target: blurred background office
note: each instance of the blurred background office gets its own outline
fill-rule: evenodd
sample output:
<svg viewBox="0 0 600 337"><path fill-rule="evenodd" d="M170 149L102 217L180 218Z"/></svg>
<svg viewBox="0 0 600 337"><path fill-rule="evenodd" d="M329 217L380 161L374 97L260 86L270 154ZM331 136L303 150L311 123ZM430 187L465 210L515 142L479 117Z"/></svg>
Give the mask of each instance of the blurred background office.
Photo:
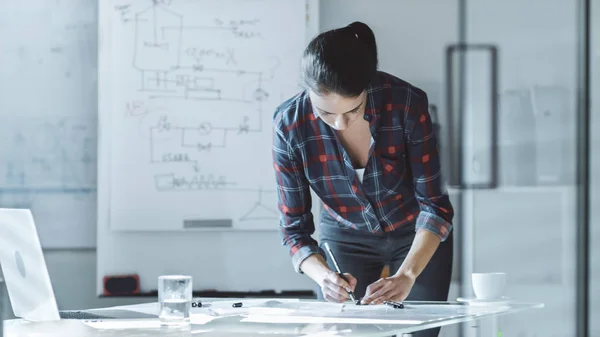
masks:
<svg viewBox="0 0 600 337"><path fill-rule="evenodd" d="M507 272L506 296L523 301L542 301L546 308L500 319L505 336L576 336L582 314L589 317L589 336L600 336L600 310L600 86L600 5L597 1L549 0L308 0L307 16L314 34L361 20L373 28L379 48L380 68L427 91L437 128L450 194L457 210L454 278L449 301L470 293L470 272ZM188 248L196 270L182 264L183 271L194 275L196 291L213 290L226 292L297 291L309 297L314 287L306 277L294 273L288 256L280 244L276 219L267 216L271 230L219 231L167 234L127 232L111 237L98 204L98 176L105 168L98 159L99 134L98 115L103 97L98 95L98 55L102 48L98 0L25 1L7 0L0 2L0 151L0 207L25 207L33 210L60 309L76 309L153 301L152 296L104 296L103 276L147 272L141 276L141 292L152 292L156 274L181 270L173 261L144 259L144 249L161 250L152 243L166 240L190 247L202 236L203 247ZM265 267L254 268L242 242L259 242L258 253L269 258ZM125 21L132 18L137 1L111 1L110 8ZM273 200L259 190L257 206L274 209ZM443 336L458 336L465 327L443 328ZM232 280L236 269L246 273L255 268L256 275ZM12 316L5 292L2 297L4 317ZM589 278L582 279L582 263L589 262ZM589 251L580 249L583 237L589 239ZM588 311L581 311L581 303L589 304ZM318 220L319 204L312 207Z"/></svg>

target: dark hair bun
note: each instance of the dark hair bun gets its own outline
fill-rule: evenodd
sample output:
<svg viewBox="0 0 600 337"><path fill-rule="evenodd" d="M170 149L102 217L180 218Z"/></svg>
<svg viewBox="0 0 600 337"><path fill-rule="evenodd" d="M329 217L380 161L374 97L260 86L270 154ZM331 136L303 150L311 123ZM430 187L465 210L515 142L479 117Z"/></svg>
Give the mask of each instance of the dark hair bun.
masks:
<svg viewBox="0 0 600 337"><path fill-rule="evenodd" d="M350 97L355 97L365 90L377 71L378 65L378 59L376 42L374 34L368 25L357 21L342 28L334 29L320 34L311 41L305 50L302 61L302 76L305 86L318 93L334 93Z"/></svg>
<svg viewBox="0 0 600 337"><path fill-rule="evenodd" d="M362 22L356 21L347 26L355 35L359 40L367 45L371 49L374 59L377 60L377 51L376 40L373 32L369 26Z"/></svg>

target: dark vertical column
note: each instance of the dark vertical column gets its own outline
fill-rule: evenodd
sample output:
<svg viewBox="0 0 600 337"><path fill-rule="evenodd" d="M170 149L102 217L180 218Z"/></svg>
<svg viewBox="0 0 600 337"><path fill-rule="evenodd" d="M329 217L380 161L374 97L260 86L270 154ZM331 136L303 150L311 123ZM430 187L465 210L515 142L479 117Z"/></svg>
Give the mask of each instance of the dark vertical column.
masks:
<svg viewBox="0 0 600 337"><path fill-rule="evenodd" d="M577 194L576 213L577 217L576 238L577 250L576 254L577 262L576 277L577 293L576 312L576 337L589 337L589 331L589 242L590 228L589 224L590 218L590 176L589 172L590 162L590 130L590 10L590 0L578 0L578 26L578 80L577 91L578 95L577 106L577 164Z"/></svg>

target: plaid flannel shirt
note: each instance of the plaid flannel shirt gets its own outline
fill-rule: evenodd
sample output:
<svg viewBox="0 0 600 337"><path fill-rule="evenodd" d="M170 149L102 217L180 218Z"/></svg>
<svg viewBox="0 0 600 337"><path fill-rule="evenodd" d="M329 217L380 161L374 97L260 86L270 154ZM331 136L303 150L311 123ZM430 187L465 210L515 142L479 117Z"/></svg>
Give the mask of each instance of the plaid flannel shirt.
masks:
<svg viewBox="0 0 600 337"><path fill-rule="evenodd" d="M311 187L323 202L324 208L341 226L348 229L376 233L389 232L408 224L414 224L416 230L423 228L435 233L444 242L452 229L453 209L441 175L437 141L428 110L428 100L425 92L400 79L383 72L379 72L368 88L367 106L363 117L369 122L372 136L369 159L365 168L363 182L359 182L348 154L337 140L334 130L322 121L313 109L307 92L303 92L289 99L278 107L274 116L273 159L277 188L281 235L283 243L289 250L295 270L301 273L299 266L304 259L313 254L323 254L312 234L316 231L312 213Z"/></svg>

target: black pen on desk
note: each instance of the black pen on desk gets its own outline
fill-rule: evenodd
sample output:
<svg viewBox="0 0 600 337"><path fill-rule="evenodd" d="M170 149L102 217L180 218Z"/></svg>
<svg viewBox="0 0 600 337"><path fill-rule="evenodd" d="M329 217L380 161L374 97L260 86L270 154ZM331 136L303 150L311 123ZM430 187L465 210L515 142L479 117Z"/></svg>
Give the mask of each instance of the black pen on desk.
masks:
<svg viewBox="0 0 600 337"><path fill-rule="evenodd" d="M327 242L325 242L324 245L327 251L330 256L333 263L338 273L342 279L348 283L350 283L348 281L339 267L336 260L334 255L329 246ZM351 291L352 290L348 291L350 298L355 304L357 303L353 292Z"/></svg>
<svg viewBox="0 0 600 337"><path fill-rule="evenodd" d="M404 308L404 304L402 302L384 301L384 304L392 307L396 309L402 309Z"/></svg>

